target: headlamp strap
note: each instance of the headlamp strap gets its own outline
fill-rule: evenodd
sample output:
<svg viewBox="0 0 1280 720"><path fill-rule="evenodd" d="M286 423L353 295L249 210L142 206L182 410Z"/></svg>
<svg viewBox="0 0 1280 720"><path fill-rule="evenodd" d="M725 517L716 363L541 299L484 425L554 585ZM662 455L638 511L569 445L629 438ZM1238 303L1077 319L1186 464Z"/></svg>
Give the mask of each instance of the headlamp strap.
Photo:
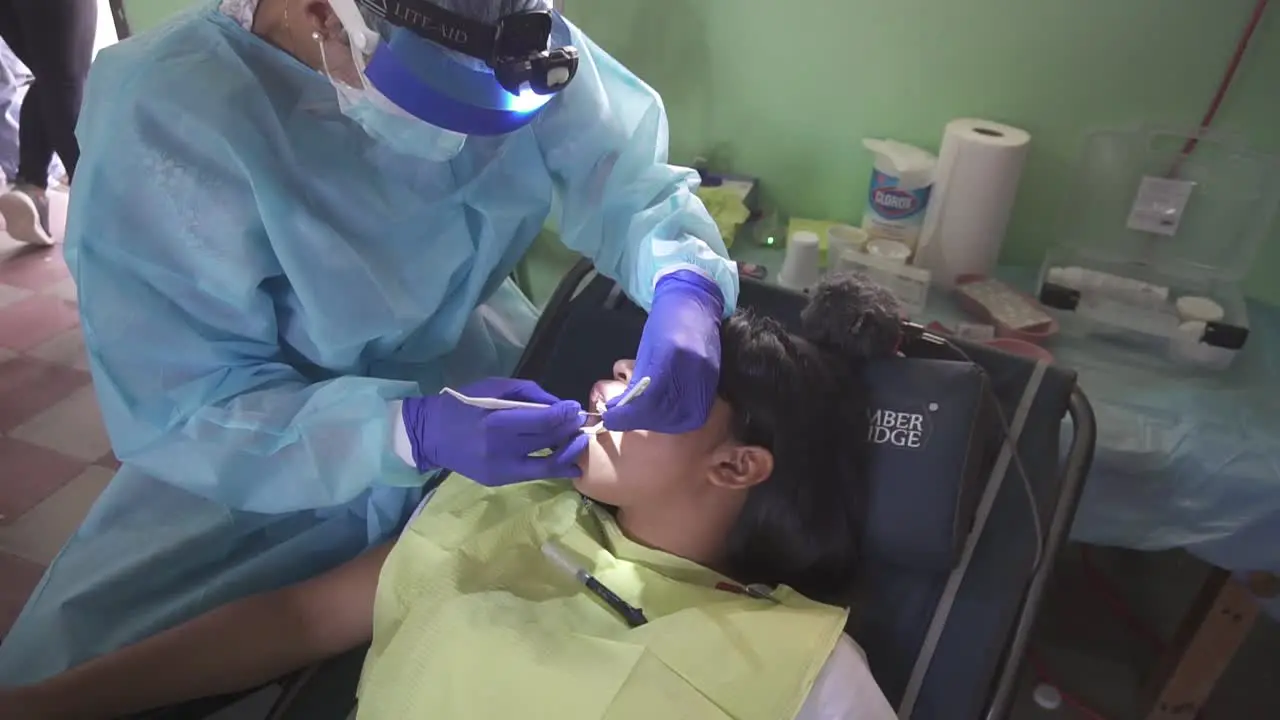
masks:
<svg viewBox="0 0 1280 720"><path fill-rule="evenodd" d="M355 0L359 5L380 18L394 25L407 29L424 38L447 48L493 65L503 60L520 59L545 51L550 32L550 16L546 13L525 13L501 19L497 27L471 19L441 8L427 0ZM525 15L548 15L544 22L535 21L533 27L519 21ZM510 23L515 23L509 30L519 30L527 32L507 32L504 37L503 28ZM533 37L526 31L532 29L541 30L545 25L546 31L532 33L542 37ZM500 43L507 47L499 48Z"/></svg>

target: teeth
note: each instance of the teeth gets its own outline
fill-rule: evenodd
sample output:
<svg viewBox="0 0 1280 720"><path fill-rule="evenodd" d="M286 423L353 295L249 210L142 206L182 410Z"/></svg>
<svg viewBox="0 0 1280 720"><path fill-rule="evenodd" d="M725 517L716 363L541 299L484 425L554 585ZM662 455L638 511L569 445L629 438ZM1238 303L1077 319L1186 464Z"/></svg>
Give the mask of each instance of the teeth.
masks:
<svg viewBox="0 0 1280 720"><path fill-rule="evenodd" d="M595 406L598 412L588 420L589 424L583 426L581 430L584 434L593 435L597 435L606 431L602 417L605 407L603 401L598 401Z"/></svg>

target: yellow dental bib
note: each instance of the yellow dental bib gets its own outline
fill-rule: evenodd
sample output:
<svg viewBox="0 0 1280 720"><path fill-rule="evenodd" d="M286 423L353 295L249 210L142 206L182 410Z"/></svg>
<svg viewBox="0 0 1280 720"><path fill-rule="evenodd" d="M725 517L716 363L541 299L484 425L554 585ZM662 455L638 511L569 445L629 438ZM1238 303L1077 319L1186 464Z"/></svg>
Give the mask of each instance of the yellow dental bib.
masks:
<svg viewBox="0 0 1280 720"><path fill-rule="evenodd" d="M608 513L584 503L566 482L538 482L491 489L457 476L447 479L399 541L383 567L375 602L374 639L361 676L359 720L446 720L552 718L558 720L787 719L794 718L844 627L846 611L807 600L784 586L766 600L723 589L726 578L693 563L627 541ZM541 545L550 539L625 601L642 609L650 622L636 629L541 554Z"/></svg>

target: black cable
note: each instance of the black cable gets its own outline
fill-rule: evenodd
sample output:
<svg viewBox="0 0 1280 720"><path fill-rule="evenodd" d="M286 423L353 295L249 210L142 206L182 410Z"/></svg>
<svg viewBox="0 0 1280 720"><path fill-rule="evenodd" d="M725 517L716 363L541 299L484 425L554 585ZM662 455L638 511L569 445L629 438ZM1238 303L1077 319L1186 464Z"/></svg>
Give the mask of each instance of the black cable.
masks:
<svg viewBox="0 0 1280 720"><path fill-rule="evenodd" d="M1036 541L1036 550L1031 570L1034 575L1042 560L1044 541L1039 511L1029 476L1022 461L1017 445L1012 436L1012 429L998 397L989 383L986 389L987 395L993 406L1002 430L1004 443L1010 446L1012 459L1020 477L1029 503ZM960 360L981 368L983 367L958 345L947 338L930 332L925 327L905 321L902 325L904 341L911 341L923 343L937 347L951 353Z"/></svg>

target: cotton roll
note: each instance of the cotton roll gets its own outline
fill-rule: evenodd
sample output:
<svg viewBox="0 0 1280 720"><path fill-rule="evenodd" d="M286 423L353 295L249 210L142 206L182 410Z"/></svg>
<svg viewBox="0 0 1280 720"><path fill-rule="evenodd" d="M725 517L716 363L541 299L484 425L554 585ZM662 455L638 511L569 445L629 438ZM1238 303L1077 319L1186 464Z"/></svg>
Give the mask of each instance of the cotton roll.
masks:
<svg viewBox="0 0 1280 720"><path fill-rule="evenodd" d="M953 287L957 276L965 274L991 275L996 265L1016 196L1031 137L1025 130L982 119L955 119L946 126L940 150L933 195L927 210L914 263L931 271L934 282L945 287Z"/></svg>
<svg viewBox="0 0 1280 720"><path fill-rule="evenodd" d="M866 245L866 253L896 264L905 264L911 254L911 248L904 243L894 240L877 238L869 241Z"/></svg>
<svg viewBox="0 0 1280 720"><path fill-rule="evenodd" d="M1224 309L1221 305L1209 298L1196 296L1182 296L1176 300L1175 306L1180 318L1185 321L1217 322L1222 320L1225 315Z"/></svg>
<svg viewBox="0 0 1280 720"><path fill-rule="evenodd" d="M1180 336L1195 343L1199 343L1203 336L1207 328L1207 323L1204 321L1193 320L1181 323L1178 328Z"/></svg>

